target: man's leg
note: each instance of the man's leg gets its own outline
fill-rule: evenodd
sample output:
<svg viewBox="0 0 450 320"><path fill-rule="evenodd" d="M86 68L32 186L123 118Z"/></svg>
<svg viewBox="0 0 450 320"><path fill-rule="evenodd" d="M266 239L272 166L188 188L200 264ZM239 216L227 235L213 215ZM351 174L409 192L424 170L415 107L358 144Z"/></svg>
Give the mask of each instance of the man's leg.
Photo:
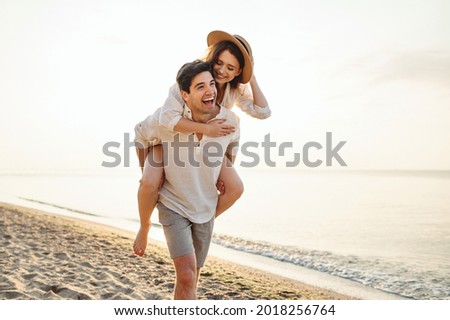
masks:
<svg viewBox="0 0 450 320"><path fill-rule="evenodd" d="M195 253L192 253L179 257L173 259L174 264L176 272L176 282L174 296L174 300L193 300L197 299L196 291L197 289L197 284L199 277L199 270L196 266L196 260Z"/></svg>
<svg viewBox="0 0 450 320"><path fill-rule="evenodd" d="M200 275L200 268L204 265L208 252L211 240L214 224L214 216L208 222L201 224L195 224L160 203L158 204L159 216L159 220L163 227L166 240L176 271L176 284L175 288L174 299L196 299L196 290Z"/></svg>
<svg viewBox="0 0 450 320"><path fill-rule="evenodd" d="M163 227L164 232L169 251L175 267L176 275L176 282L174 295L174 299L196 299L196 291L199 274L197 267L197 259L195 254L195 250L193 242L192 229L192 222L160 203L158 204L159 216L159 220Z"/></svg>
<svg viewBox="0 0 450 320"><path fill-rule="evenodd" d="M211 241L214 224L214 216L210 221L202 224L191 223L190 228L192 233L191 237L194 248L194 252L188 254L181 257L175 258L173 259L177 276L174 299L178 300L185 299L196 299L197 286L200 278L200 272L205 262L209 249Z"/></svg>
<svg viewBox="0 0 450 320"><path fill-rule="evenodd" d="M215 219L213 216L210 221L200 224L192 223L192 236L193 244L195 251L196 267L197 265L196 276L196 288L199 282L201 269L204 265L208 254L211 242L214 225Z"/></svg>

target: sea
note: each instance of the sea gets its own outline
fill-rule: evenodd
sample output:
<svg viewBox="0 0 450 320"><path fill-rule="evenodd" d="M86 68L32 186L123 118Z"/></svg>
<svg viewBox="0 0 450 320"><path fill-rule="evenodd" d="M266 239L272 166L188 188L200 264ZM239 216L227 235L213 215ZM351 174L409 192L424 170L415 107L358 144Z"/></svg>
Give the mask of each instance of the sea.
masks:
<svg viewBox="0 0 450 320"><path fill-rule="evenodd" d="M217 219L211 252L214 256L363 299L407 299L430 300L450 299L450 171L331 171L272 169L253 169L238 169L245 186L244 194L232 208ZM112 171L95 174L75 173L59 174L0 174L0 201L31 207L57 214L84 219L136 232L139 227L137 206L138 170L119 172ZM159 241L165 241L155 211L152 217L153 225L149 235Z"/></svg>

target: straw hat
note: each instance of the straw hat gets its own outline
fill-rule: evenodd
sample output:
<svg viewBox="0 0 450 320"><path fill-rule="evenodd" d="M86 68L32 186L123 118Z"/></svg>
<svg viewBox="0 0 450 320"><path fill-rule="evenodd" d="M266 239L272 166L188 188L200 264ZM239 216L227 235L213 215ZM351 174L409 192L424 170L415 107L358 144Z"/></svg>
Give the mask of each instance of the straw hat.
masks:
<svg viewBox="0 0 450 320"><path fill-rule="evenodd" d="M227 33L223 31L216 30L209 33L207 37L207 42L208 46L212 46L219 42L224 41L229 41L235 44L239 48L243 55L245 63L245 65L242 71L242 83L246 83L249 82L252 76L253 68L253 63L252 50L248 42L242 37L238 35L232 35Z"/></svg>

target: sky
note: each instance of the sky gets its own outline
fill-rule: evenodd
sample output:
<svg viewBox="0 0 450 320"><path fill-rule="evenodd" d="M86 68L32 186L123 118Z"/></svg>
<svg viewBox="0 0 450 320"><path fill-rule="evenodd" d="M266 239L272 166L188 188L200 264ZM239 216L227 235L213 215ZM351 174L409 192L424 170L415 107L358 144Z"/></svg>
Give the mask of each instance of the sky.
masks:
<svg viewBox="0 0 450 320"><path fill-rule="evenodd" d="M129 156L131 166L137 166L134 150L127 141L133 138L133 126L162 105L181 65L203 56L206 46L206 35L214 29L245 36L254 51L255 75L272 109L272 117L266 120L253 119L234 108L241 119L241 143L256 142L261 146L253 150L261 156L260 167L265 167L263 143L267 134L278 145L290 141L293 147L281 155L277 147L270 150L270 158L280 170L300 152L303 157L303 146L310 142L320 143L324 149L310 151L311 160L321 159L325 168L326 132L332 132L332 146L346 140L339 154L348 166L342 168L335 160L331 168L341 170L450 170L450 153L448 147L450 131L450 2L443 0L419 1L339 1L327 0L293 1L190 1L98 0L64 1L0 0L0 173L55 172L83 172L103 170L102 162L112 160L104 154L104 145L113 142L120 143L120 147L113 150L121 154L123 169ZM300 162L296 169L316 170ZM236 163L250 160L241 153Z"/></svg>

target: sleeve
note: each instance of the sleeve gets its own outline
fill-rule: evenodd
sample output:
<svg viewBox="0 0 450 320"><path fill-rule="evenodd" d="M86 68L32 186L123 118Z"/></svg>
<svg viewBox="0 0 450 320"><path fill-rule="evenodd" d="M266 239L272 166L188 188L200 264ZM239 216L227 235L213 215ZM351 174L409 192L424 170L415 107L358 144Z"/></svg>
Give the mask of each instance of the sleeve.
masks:
<svg viewBox="0 0 450 320"><path fill-rule="evenodd" d="M148 116L145 120L138 123L135 127L135 137L134 141L135 147L141 149L145 149L152 146L157 145L162 143L159 137L159 123L158 125L159 112L158 111L152 115Z"/></svg>
<svg viewBox="0 0 450 320"><path fill-rule="evenodd" d="M241 85L233 92L235 100L235 105L239 107L242 111L255 118L261 119L265 119L271 116L271 111L268 105L263 107L254 104L254 103L252 94L248 84L246 85Z"/></svg>
<svg viewBox="0 0 450 320"><path fill-rule="evenodd" d="M159 123L170 131L174 131L174 127L179 121L182 117L183 107L184 102L181 95L181 92L177 83L175 83L169 90L168 96L164 104L161 108L159 119Z"/></svg>

